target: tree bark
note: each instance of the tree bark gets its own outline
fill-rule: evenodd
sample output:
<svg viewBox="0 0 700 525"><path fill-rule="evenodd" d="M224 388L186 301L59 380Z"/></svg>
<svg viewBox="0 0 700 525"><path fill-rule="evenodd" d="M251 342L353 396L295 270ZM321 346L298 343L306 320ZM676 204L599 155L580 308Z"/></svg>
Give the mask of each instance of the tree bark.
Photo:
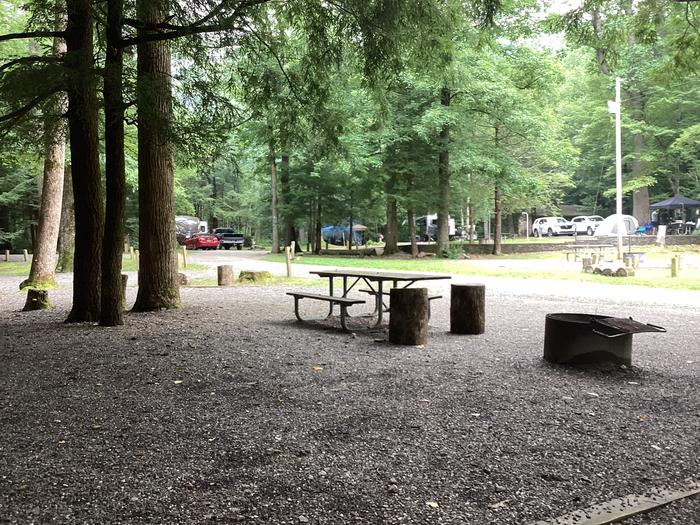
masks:
<svg viewBox="0 0 700 525"><path fill-rule="evenodd" d="M495 219L494 236L493 255L501 255L502 239L501 240L502 230L502 203L500 187L496 181L494 193Z"/></svg>
<svg viewBox="0 0 700 525"><path fill-rule="evenodd" d="M460 334L482 334L485 330L485 286L480 284L474 285L451 285L451 292L450 315L450 329L451 333Z"/></svg>
<svg viewBox="0 0 700 525"><path fill-rule="evenodd" d="M171 142L170 138L172 118L171 59L169 44L165 41L138 43L137 74L139 201L139 243L140 253L139 289L133 311L146 311L180 307L180 298L177 277L177 258L174 213L174 186ZM137 12L141 21L147 24L161 23L168 18L167 2L163 0L138 0ZM147 36L155 31L150 29L138 29L139 36Z"/></svg>
<svg viewBox="0 0 700 525"><path fill-rule="evenodd" d="M218 286L231 286L234 281L234 275L233 266L229 265L221 265L217 267L217 280Z"/></svg>
<svg viewBox="0 0 700 525"><path fill-rule="evenodd" d="M450 129L449 124L444 124L440 133L439 140L440 149L438 161L438 183L439 185L438 222L437 254L441 254L449 245L449 216L450 194L449 146L450 136ZM441 91L441 105L445 107L450 107L451 95L450 88L445 86Z"/></svg>
<svg viewBox="0 0 700 525"><path fill-rule="evenodd" d="M407 345L423 345L427 342L428 332L429 313L430 309L427 288L391 288L390 293L390 305L389 341L394 344Z"/></svg>
<svg viewBox="0 0 700 525"><path fill-rule="evenodd" d="M322 232L321 211L322 213L321 197L319 194L317 197L316 224L315 225L315 235L314 254L318 255L320 253L322 245Z"/></svg>
<svg viewBox="0 0 700 525"><path fill-rule="evenodd" d="M65 62L68 73L68 116L72 165L72 177L75 212L75 240L73 294L73 305L66 322L89 322L98 320L100 305L100 267L104 213L102 205L102 193L99 158L97 100L94 70L92 1L88 0L67 0L68 19L66 35L67 51Z"/></svg>
<svg viewBox="0 0 700 525"><path fill-rule="evenodd" d="M66 164L64 168L64 177L61 218L59 231L58 260L56 270L58 273L73 272L75 241L75 214L73 192L71 168L71 164Z"/></svg>
<svg viewBox="0 0 700 525"><path fill-rule="evenodd" d="M103 326L117 326L123 324L122 258L124 239L124 219L126 200L125 165L124 156L124 108L122 90L123 53L119 46L121 35L121 22L123 10L123 0L107 0L107 44L104 83L105 151L106 204L101 283L101 306L99 324Z"/></svg>
<svg viewBox="0 0 700 525"><path fill-rule="evenodd" d="M416 233L415 216L413 207L412 205L408 207L407 212L408 230L411 246L411 254L414 258L418 257L419 251L416 237Z"/></svg>
<svg viewBox="0 0 700 525"><path fill-rule="evenodd" d="M67 98L61 91L52 102L44 118L44 162L40 209L36 241L34 248L30 272L26 285L39 289L55 286L55 269L58 238L60 228L64 178L66 132L63 116L67 109ZM66 42L61 38L55 37L53 44L53 56L62 56L66 51ZM56 31L65 29L64 13L57 12L55 26Z"/></svg>
<svg viewBox="0 0 700 525"><path fill-rule="evenodd" d="M280 170L281 168L281 190L283 209L284 246L290 246L292 241L295 240L293 228L294 222L292 218L291 199L289 155L284 153L281 156Z"/></svg>
<svg viewBox="0 0 700 525"><path fill-rule="evenodd" d="M274 142L272 136L272 129L269 125L270 136L268 162L269 162L271 182L271 198L272 242L271 253L280 253L279 231L278 214L278 198L277 177L276 156Z"/></svg>
<svg viewBox="0 0 700 525"><path fill-rule="evenodd" d="M390 255L398 252L398 234L397 211L397 203L395 195L396 178L396 174L391 174L387 180L385 186L385 192L387 196L386 219L385 244L384 255Z"/></svg>

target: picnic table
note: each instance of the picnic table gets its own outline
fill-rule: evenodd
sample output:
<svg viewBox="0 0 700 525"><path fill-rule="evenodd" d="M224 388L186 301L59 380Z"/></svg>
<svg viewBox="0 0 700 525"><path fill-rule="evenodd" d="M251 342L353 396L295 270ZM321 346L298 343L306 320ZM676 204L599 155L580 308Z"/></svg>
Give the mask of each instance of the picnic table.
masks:
<svg viewBox="0 0 700 525"><path fill-rule="evenodd" d="M359 290L375 297L375 303L374 310L371 315L377 318L375 326L380 326L383 319L383 314L386 310L384 303L384 298L389 292L384 287L386 283L392 283L394 287L409 287L417 282L451 279L450 275L442 275L418 273L386 272L346 269L337 269L333 270L322 270L308 272L329 279L329 296L320 296L313 294L292 294L296 297L308 297L314 299L325 300L330 303L329 316L333 315L335 303L341 307L341 323L344 324L345 310L347 305L343 299L348 301L365 302L357 300L351 300L347 297L350 291L359 283L363 283L368 286L368 290ZM341 278L343 283L342 295L334 295L334 278ZM298 308L295 312L298 317Z"/></svg>
<svg viewBox="0 0 700 525"><path fill-rule="evenodd" d="M578 261L580 252L597 251L601 255L608 249L612 249L617 246L613 244L603 244L593 243L589 244L579 243L574 244L568 244L564 245L564 249L568 250L566 254L568 262L570 252L574 252L574 261Z"/></svg>

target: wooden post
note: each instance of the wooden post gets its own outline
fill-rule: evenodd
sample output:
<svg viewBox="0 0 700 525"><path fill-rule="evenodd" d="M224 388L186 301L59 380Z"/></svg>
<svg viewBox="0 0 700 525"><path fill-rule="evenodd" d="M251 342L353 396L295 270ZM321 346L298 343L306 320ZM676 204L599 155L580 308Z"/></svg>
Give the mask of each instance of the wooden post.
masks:
<svg viewBox="0 0 700 525"><path fill-rule="evenodd" d="M128 279L128 275L126 274L121 274L122 296L121 295L122 309L126 311L126 291Z"/></svg>
<svg viewBox="0 0 700 525"><path fill-rule="evenodd" d="M450 319L450 332L456 334L482 334L485 330L485 285L479 284L469 284L465 285L451 285L451 292Z"/></svg>
<svg viewBox="0 0 700 525"><path fill-rule="evenodd" d="M28 253L27 249L24 249L23 252L23 256L24 262L27 262L28 260Z"/></svg>
<svg viewBox="0 0 700 525"><path fill-rule="evenodd" d="M286 262L287 276L288 278L292 276L290 249L290 247L286 245L285 250L285 258Z"/></svg>
<svg viewBox="0 0 700 525"><path fill-rule="evenodd" d="M293 260L295 258L295 254L296 242L292 240L290 246L291 259Z"/></svg>
<svg viewBox="0 0 700 525"><path fill-rule="evenodd" d="M391 288L390 293L390 308L389 341L394 344L407 345L423 345L427 342L428 334L429 306L428 292L426 288Z"/></svg>
<svg viewBox="0 0 700 525"><path fill-rule="evenodd" d="M139 250L136 250L132 253L134 253L134 255L136 270L139 271L140 267L140 254Z"/></svg>
<svg viewBox="0 0 700 525"><path fill-rule="evenodd" d="M129 255L131 260L133 260L135 257L135 251L132 245L130 248L129 246Z"/></svg>
<svg viewBox="0 0 700 525"><path fill-rule="evenodd" d="M187 268L187 249L185 245L182 246L183 264L183 268Z"/></svg>
<svg viewBox="0 0 700 525"><path fill-rule="evenodd" d="M230 265L221 265L217 267L217 276L218 286L232 286L234 279L233 267Z"/></svg>
<svg viewBox="0 0 700 525"><path fill-rule="evenodd" d="M10 254L10 250L5 249L5 262L9 262Z"/></svg>
<svg viewBox="0 0 700 525"><path fill-rule="evenodd" d="M671 260L671 277L677 277L678 275L678 260L677 256L673 256Z"/></svg>

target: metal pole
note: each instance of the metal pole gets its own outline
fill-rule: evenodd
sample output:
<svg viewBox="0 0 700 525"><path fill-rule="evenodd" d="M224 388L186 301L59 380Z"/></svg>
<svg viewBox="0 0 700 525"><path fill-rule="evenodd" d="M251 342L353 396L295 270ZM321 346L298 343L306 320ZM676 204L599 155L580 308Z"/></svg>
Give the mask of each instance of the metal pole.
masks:
<svg viewBox="0 0 700 525"><path fill-rule="evenodd" d="M624 226L624 222L622 218L622 159L621 136L621 80L618 76L616 79L616 103L615 107L616 139L616 212L618 215L618 223L617 228L618 232L617 241L617 256L618 260L622 260L622 230Z"/></svg>

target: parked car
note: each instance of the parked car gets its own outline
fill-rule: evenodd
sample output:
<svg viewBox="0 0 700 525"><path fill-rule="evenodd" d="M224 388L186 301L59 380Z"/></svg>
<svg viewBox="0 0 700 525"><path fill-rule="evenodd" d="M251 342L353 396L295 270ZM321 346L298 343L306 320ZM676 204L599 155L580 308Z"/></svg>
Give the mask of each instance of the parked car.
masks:
<svg viewBox="0 0 700 525"><path fill-rule="evenodd" d="M598 215L593 215L589 216L579 216L575 217L570 221L574 224L577 235L584 233L590 236L593 236L599 224L603 221L603 217Z"/></svg>
<svg viewBox="0 0 700 525"><path fill-rule="evenodd" d="M244 244L245 239L243 234L234 232L236 231L231 228L217 228L212 232L217 238L219 242L219 247L227 250L233 246L235 246L237 250L241 250Z"/></svg>
<svg viewBox="0 0 700 525"><path fill-rule="evenodd" d="M195 250L199 249L206 250L216 250L219 246L219 239L215 235L204 233L196 233L189 238L184 240L184 244L188 249Z"/></svg>
<svg viewBox="0 0 700 525"><path fill-rule="evenodd" d="M568 221L562 217L542 217L537 219L533 223L532 230L533 236L538 237L546 235L548 236L567 235L574 235L576 230L573 223Z"/></svg>

